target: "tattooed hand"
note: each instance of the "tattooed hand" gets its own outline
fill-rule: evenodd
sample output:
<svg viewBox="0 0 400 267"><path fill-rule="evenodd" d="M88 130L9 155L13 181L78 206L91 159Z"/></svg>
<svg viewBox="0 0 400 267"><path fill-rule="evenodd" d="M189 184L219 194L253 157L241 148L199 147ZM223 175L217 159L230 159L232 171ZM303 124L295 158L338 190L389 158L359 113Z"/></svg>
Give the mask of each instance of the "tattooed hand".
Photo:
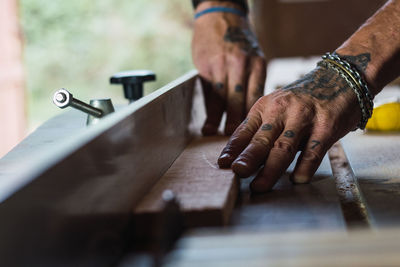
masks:
<svg viewBox="0 0 400 267"><path fill-rule="evenodd" d="M345 80L333 70L320 66L301 79L258 100L249 113L246 120L236 129L227 145L223 150L218 160L219 166L223 168L231 167L236 174L241 177L247 177L259 171L251 185L251 189L256 192L265 192L271 189L293 160L297 151L301 151L294 171L291 175L292 181L296 183L308 183L320 164L326 152L337 140L356 127L361 117L361 113L356 96Z"/></svg>
<svg viewBox="0 0 400 267"><path fill-rule="evenodd" d="M202 79L207 115L202 131L204 135L211 135L216 134L224 111L228 112L225 128L225 134L230 135L240 123L252 106L263 93L266 71L265 60L254 35L251 31L247 19L234 14L226 13L212 13L202 16L195 21L194 35L192 42L192 54L194 63ZM238 7L228 2L220 2L206 1L197 6L196 13L214 5L232 7Z"/></svg>

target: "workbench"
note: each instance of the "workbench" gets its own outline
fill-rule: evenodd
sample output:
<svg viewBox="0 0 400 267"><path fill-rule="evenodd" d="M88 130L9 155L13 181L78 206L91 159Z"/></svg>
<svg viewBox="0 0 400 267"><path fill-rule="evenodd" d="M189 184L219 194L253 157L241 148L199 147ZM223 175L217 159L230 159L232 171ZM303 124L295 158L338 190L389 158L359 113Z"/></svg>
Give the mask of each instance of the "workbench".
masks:
<svg viewBox="0 0 400 267"><path fill-rule="evenodd" d="M285 174L270 193L253 196L248 189L251 178L240 180L229 170L217 169L216 160L228 138L223 136L201 137L200 131L205 112L196 72L192 72L131 104L118 108L99 123L89 127L85 127L86 115L74 110L69 110L47 121L0 160L0 258L3 266L152 266L156 265L177 266L346 266L398 266L400 262L398 251L400 247L400 163L400 134L366 134L360 131L352 132L335 145L324 159L310 185L293 185Z"/></svg>

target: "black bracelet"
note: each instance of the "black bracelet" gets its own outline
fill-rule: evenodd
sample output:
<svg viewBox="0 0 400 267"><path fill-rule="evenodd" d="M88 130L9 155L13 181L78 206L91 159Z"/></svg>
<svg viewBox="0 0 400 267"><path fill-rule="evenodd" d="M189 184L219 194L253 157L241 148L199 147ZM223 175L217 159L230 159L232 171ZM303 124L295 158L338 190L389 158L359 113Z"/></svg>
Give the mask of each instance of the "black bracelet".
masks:
<svg viewBox="0 0 400 267"><path fill-rule="evenodd" d="M247 0L212 0L210 1L223 2L230 2L236 4L245 10L245 12L248 12L248 9ZM203 2L209 1L211 0L192 0L193 8L196 9L199 4Z"/></svg>

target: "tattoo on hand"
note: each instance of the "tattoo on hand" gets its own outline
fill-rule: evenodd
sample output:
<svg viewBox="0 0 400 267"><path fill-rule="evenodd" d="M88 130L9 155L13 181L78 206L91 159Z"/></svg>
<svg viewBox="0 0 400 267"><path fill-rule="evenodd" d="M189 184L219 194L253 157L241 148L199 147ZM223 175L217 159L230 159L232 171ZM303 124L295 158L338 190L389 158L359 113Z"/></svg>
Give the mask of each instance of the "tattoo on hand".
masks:
<svg viewBox="0 0 400 267"><path fill-rule="evenodd" d="M265 131L269 131L272 130L273 126L272 125L267 123L267 124L262 125L261 130Z"/></svg>
<svg viewBox="0 0 400 267"><path fill-rule="evenodd" d="M234 89L236 93L237 92L243 92L243 87L241 86L243 85L237 84Z"/></svg>
<svg viewBox="0 0 400 267"><path fill-rule="evenodd" d="M242 123L243 125L247 124L247 123L249 119L250 118L246 118Z"/></svg>
<svg viewBox="0 0 400 267"><path fill-rule="evenodd" d="M288 130L284 132L284 136L289 138L293 138L295 135L295 134L292 130Z"/></svg>
<svg viewBox="0 0 400 267"><path fill-rule="evenodd" d="M355 56L345 55L336 54L340 57L344 59L355 66L359 71L365 71L367 67L369 62L371 61L371 57L370 53L364 53Z"/></svg>
<svg viewBox="0 0 400 267"><path fill-rule="evenodd" d="M259 49L257 40L253 33L249 30L234 26L229 26L226 31L224 37L224 41L227 42L233 43L237 43L239 44L241 49L246 52L251 54L254 53L258 52L258 48Z"/></svg>
<svg viewBox="0 0 400 267"><path fill-rule="evenodd" d="M320 145L320 142L317 140L311 140L311 144L312 142L313 144L311 147L311 149L313 149L319 145Z"/></svg>
<svg viewBox="0 0 400 267"><path fill-rule="evenodd" d="M282 88L285 90L289 90L296 94L305 94L310 95L320 100L333 100L341 94L348 91L349 86L345 80L338 74L333 70L325 68L320 67L307 74L303 77L291 84ZM371 59L370 53L364 53L356 56L338 55L357 67L359 70L365 71Z"/></svg>
<svg viewBox="0 0 400 267"><path fill-rule="evenodd" d="M220 82L216 82L218 83L215 83L215 88L218 90L220 90L224 88L224 84Z"/></svg>
<svg viewBox="0 0 400 267"><path fill-rule="evenodd" d="M338 74L333 70L325 68L320 67L315 69L298 80L282 88L284 90L289 90L296 94L304 94L309 95L320 100L327 100L329 101L334 99L344 92L348 91L349 86L345 80Z"/></svg>

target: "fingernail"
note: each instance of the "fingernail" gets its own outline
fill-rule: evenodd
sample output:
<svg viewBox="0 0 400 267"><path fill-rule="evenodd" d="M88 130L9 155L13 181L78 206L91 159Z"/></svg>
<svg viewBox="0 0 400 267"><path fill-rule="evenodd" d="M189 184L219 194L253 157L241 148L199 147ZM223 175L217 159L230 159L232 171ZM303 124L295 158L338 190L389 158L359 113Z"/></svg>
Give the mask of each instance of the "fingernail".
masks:
<svg viewBox="0 0 400 267"><path fill-rule="evenodd" d="M293 175L291 180L292 180L293 183L298 184L302 184L309 183L310 179L308 176L302 175Z"/></svg>
<svg viewBox="0 0 400 267"><path fill-rule="evenodd" d="M250 173L249 172L249 166L247 162L241 159L236 159L232 164L232 169L239 177L244 178L248 177L252 174Z"/></svg>
<svg viewBox="0 0 400 267"><path fill-rule="evenodd" d="M224 168L230 168L231 162L232 158L231 160L231 155L227 153L223 153L218 159L218 163L219 167Z"/></svg>
<svg viewBox="0 0 400 267"><path fill-rule="evenodd" d="M227 153L222 154L219 158L219 159L224 160L230 158L230 155Z"/></svg>

